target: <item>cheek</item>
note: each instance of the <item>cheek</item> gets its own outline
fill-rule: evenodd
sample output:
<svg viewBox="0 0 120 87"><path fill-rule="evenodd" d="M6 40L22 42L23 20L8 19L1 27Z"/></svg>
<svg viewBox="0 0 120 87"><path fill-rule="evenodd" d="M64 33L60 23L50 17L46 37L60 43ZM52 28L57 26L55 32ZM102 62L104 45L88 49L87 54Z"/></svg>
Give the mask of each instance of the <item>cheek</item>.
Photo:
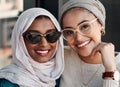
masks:
<svg viewBox="0 0 120 87"><path fill-rule="evenodd" d="M51 45L53 52L55 52L57 45L57 43L55 43L51 44Z"/></svg>
<svg viewBox="0 0 120 87"><path fill-rule="evenodd" d="M66 43L70 46L70 47L74 49L74 45L75 41L73 40L69 42Z"/></svg>
<svg viewBox="0 0 120 87"><path fill-rule="evenodd" d="M100 31L96 31L98 32L93 33L90 35L92 40L97 44L99 44L101 41L101 32Z"/></svg>
<svg viewBox="0 0 120 87"><path fill-rule="evenodd" d="M23 40L25 41L25 45L27 50L29 54L30 55L31 55L33 50L32 50L34 47L34 45L30 44L27 40Z"/></svg>
<svg viewBox="0 0 120 87"><path fill-rule="evenodd" d="M49 58L53 57L56 53L57 47L57 43L54 43L50 44L50 47L51 49L49 53Z"/></svg>

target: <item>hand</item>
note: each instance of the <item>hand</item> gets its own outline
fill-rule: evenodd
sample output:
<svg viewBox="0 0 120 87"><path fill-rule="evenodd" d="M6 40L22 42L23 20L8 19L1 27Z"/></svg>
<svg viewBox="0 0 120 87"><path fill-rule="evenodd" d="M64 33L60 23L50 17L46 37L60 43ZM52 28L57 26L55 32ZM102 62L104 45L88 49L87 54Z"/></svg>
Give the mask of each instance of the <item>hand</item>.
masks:
<svg viewBox="0 0 120 87"><path fill-rule="evenodd" d="M113 44L111 43L105 43L104 42L100 43L94 50L93 53L97 51L98 53L98 50L101 54L102 60L102 62L105 68L105 72L109 72L117 70L116 69L115 59L115 55L114 51L115 49Z"/></svg>

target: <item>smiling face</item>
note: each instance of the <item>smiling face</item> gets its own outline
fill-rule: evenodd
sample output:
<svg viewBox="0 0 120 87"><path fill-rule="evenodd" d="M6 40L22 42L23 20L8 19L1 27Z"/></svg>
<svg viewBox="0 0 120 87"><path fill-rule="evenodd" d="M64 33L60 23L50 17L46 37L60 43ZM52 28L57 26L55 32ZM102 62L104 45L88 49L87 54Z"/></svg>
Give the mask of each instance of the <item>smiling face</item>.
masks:
<svg viewBox="0 0 120 87"><path fill-rule="evenodd" d="M53 43L49 43L46 39L45 37L42 37L41 41L37 42L39 43L34 44L30 43L31 42L24 37L25 44L29 54L31 57L32 58L36 61L40 63L43 63L49 61L54 54L55 53L57 41ZM44 34L49 33L53 31L55 31L55 29L56 29L54 25L50 19L46 17L42 17L42 18L35 19L31 25L26 32L33 32L33 31L38 33L40 34ZM34 39L36 39L35 37Z"/></svg>
<svg viewBox="0 0 120 87"><path fill-rule="evenodd" d="M89 23L92 19L93 21L96 17L93 14L86 10L82 8L74 8L70 10L65 13L63 17L61 22L62 26L62 29L66 29L69 28L75 30L75 34L74 39L73 39L69 41L67 41L68 45L76 51L79 55L79 56L83 57L87 57L91 55L89 54L91 54L93 49L101 42L101 31L103 27L101 25L98 20L95 21L89 25L91 30L90 31L88 34L84 34L84 32L82 32L82 28L83 30L86 29L87 29L88 25L85 24ZM79 25L80 27L80 28L78 27Z"/></svg>

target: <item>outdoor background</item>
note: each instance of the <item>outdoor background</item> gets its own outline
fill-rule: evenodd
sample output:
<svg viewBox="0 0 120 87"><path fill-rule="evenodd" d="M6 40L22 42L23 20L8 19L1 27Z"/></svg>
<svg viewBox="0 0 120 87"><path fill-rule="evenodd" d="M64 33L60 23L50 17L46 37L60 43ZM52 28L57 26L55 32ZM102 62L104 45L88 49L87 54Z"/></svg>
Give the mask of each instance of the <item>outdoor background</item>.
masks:
<svg viewBox="0 0 120 87"><path fill-rule="evenodd" d="M18 17L24 10L34 7L40 7L44 8L48 10L58 19L59 8L61 7L63 0L0 0L0 68L1 68L9 64L12 58L11 53L12 55L11 46L11 33L15 23ZM120 51L120 9L119 11L120 5L120 0L100 0L104 5L106 9L106 16L107 14L106 23L106 35L103 37L103 41L110 42L111 42L115 45L115 49L116 51ZM66 0L65 0L63 1L68 1Z"/></svg>

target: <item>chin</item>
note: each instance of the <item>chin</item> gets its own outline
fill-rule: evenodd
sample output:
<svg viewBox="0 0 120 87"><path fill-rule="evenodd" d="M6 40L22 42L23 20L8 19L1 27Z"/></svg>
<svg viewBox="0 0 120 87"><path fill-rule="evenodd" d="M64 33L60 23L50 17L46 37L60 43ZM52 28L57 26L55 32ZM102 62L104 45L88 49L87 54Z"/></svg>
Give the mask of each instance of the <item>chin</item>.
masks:
<svg viewBox="0 0 120 87"><path fill-rule="evenodd" d="M85 51L77 53L82 57L90 57L91 55L91 51L83 52Z"/></svg>
<svg viewBox="0 0 120 87"><path fill-rule="evenodd" d="M89 57L91 55L82 54L78 54L82 57Z"/></svg>
<svg viewBox="0 0 120 87"><path fill-rule="evenodd" d="M38 60L39 63L45 63L49 61L50 60Z"/></svg>

